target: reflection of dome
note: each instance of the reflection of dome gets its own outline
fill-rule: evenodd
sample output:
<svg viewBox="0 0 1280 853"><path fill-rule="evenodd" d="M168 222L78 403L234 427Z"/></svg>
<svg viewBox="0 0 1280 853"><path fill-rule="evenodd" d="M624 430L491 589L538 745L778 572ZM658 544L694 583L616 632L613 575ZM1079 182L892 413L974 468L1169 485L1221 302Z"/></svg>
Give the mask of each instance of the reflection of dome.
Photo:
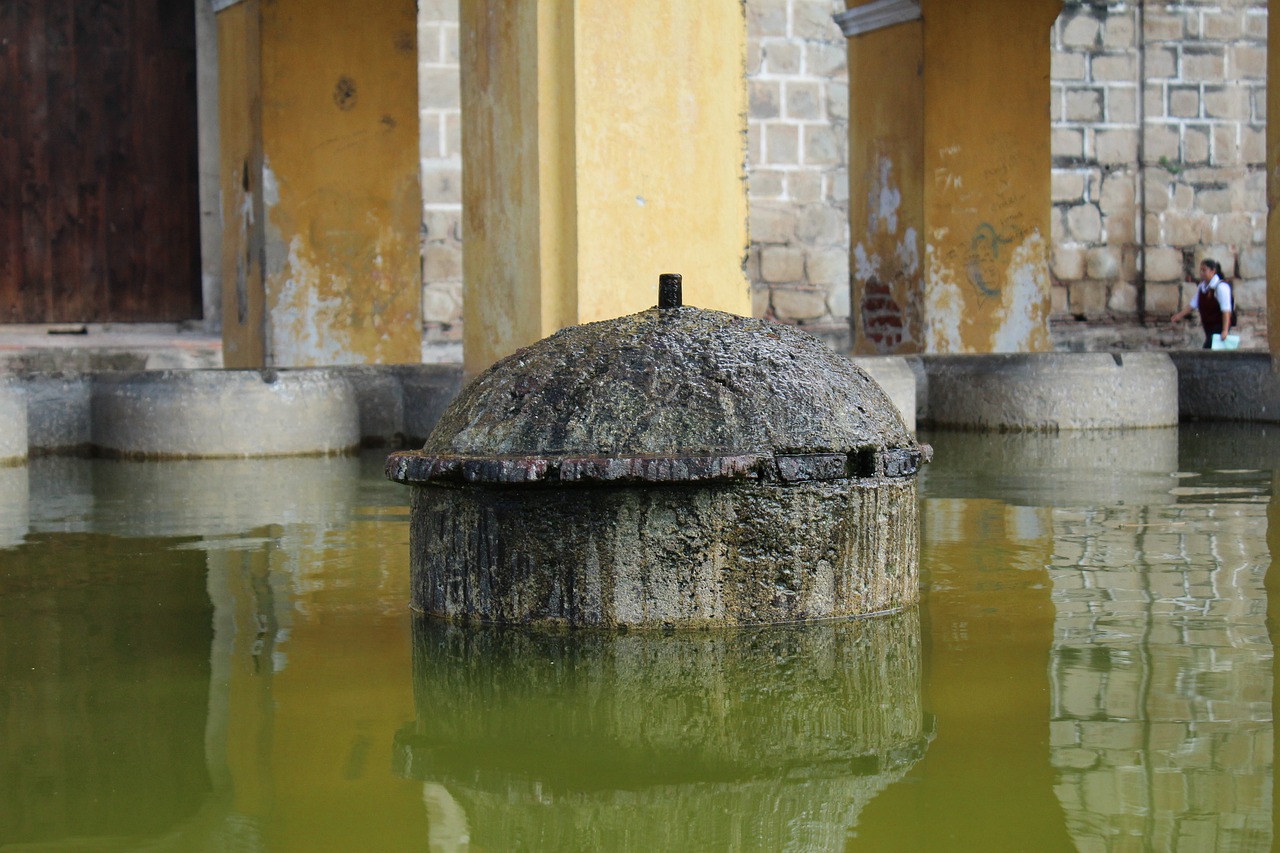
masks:
<svg viewBox="0 0 1280 853"><path fill-rule="evenodd" d="M683 632L665 636L528 632L499 628L463 628L423 619L415 620L415 701L419 719L397 735L399 770L429 784L437 808L462 812L471 841L481 849L792 849L840 849L864 804L921 758L931 735L921 708L921 669L918 613L910 611L867 620L722 632Z"/></svg>
<svg viewBox="0 0 1280 853"><path fill-rule="evenodd" d="M413 606L434 614L482 621L620 625L782 622L884 611L916 602L917 549L915 472L929 453L916 442L892 403L873 380L816 338L791 327L696 308L670 307L563 330L497 363L463 390L443 416L422 450L391 454L387 476L414 487Z"/></svg>

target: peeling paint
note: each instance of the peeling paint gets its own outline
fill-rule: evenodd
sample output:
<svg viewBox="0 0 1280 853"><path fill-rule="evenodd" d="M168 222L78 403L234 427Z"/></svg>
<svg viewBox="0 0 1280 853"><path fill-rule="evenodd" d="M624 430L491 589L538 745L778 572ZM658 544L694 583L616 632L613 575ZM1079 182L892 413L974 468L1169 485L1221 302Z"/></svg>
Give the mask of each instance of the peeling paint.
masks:
<svg viewBox="0 0 1280 853"><path fill-rule="evenodd" d="M902 239L898 244L895 256L902 271L912 277L918 275L920 268L918 237L915 227L908 227Z"/></svg>
<svg viewBox="0 0 1280 853"><path fill-rule="evenodd" d="M926 245L925 309L928 321L925 325L925 341L926 353L955 353L964 351L961 331L964 318L965 303L964 296L952 270L937 264L934 245Z"/></svg>
<svg viewBox="0 0 1280 853"><path fill-rule="evenodd" d="M895 234L898 228L897 213L901 203L901 191L891 182L892 162L886 157L882 157L879 164L879 180L877 204L874 208L877 212L871 223L873 230L877 225L877 218L883 223L884 229L888 234Z"/></svg>
<svg viewBox="0 0 1280 853"><path fill-rule="evenodd" d="M1045 350L1052 347L1048 337L1047 306L1043 295L1049 288L1046 241L1038 231L1029 235L1014 249L1006 274L1007 285L1002 315L992 341L994 352L1019 352Z"/></svg>
<svg viewBox="0 0 1280 853"><path fill-rule="evenodd" d="M867 279L878 275L880 263L878 256L868 254L864 245L860 242L854 249L855 273L859 279Z"/></svg>
<svg viewBox="0 0 1280 853"><path fill-rule="evenodd" d="M348 364L356 361L338 336L332 333L343 313L343 300L337 295L322 295L325 279L312 253L299 236L294 236L290 242L285 271L270 312L273 321L268 326L268 348L285 364Z"/></svg>
<svg viewBox="0 0 1280 853"><path fill-rule="evenodd" d="M278 180L267 159L264 156L262 184L264 204L269 211L280 203L280 189Z"/></svg>
<svg viewBox="0 0 1280 853"><path fill-rule="evenodd" d="M247 283L241 304L225 305L230 316L246 318L239 324L224 322L224 358L237 367L416 362L421 358L421 271L418 252L421 205L417 135L417 66L413 52L389 48L417 22L413 2L398 0L366 8L331 0L275 0L231 9L219 16L220 74L239 83L220 111L224 130L233 129L245 150L238 161L223 162L224 194L235 192L242 232L228 240L239 254L229 268ZM318 82L338 80L343 97L315 100Z"/></svg>

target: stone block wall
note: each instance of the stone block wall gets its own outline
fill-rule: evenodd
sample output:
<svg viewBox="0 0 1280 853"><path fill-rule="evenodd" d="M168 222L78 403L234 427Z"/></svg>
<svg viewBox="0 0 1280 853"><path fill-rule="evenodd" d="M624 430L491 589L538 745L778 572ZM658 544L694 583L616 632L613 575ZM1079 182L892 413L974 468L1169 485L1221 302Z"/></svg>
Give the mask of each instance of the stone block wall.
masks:
<svg viewBox="0 0 1280 853"><path fill-rule="evenodd" d="M419 28L420 149L424 209L422 231L424 358L435 361L461 362L462 320L462 224L458 0L418 0Z"/></svg>
<svg viewBox="0 0 1280 853"><path fill-rule="evenodd" d="M847 123L848 98L845 39L831 17L845 7L839 0L748 0L745 11L748 29L747 81L749 100L747 169L751 208L751 242L746 265L753 292L753 313L802 326L844 348L849 342ZM458 0L419 0L419 34L422 168L424 201L423 252L424 357L432 360L460 360L462 310L459 62L458 57Z"/></svg>
<svg viewBox="0 0 1280 853"><path fill-rule="evenodd" d="M841 348L848 348L850 307L847 149L848 131L847 41L832 18L846 6L834 0L748 0L746 7L748 39L747 82L749 103L747 168L750 210L750 244L747 273L752 286L754 315L799 325Z"/></svg>
<svg viewBox="0 0 1280 853"><path fill-rule="evenodd" d="M1052 98L1053 296L1055 342L1061 349L1087 338L1105 346L1096 329L1112 329L1113 344L1123 343L1125 326L1168 327L1167 318L1190 299L1195 268L1202 257L1217 258L1238 291L1250 337L1265 342L1265 169L1266 3L1261 0L1198 2L1068 0L1053 30ZM1159 346L1199 345L1200 333L1191 323L1177 330L1168 329L1145 342Z"/></svg>
<svg viewBox="0 0 1280 853"><path fill-rule="evenodd" d="M1191 297L1189 279L1201 256L1221 261L1244 307L1244 346L1265 347L1265 167L1266 0L1148 0L1068 0L1049 38L1052 57L1053 334L1056 349L1127 349L1198 346L1202 338L1194 322L1173 329L1166 319ZM850 340L847 144L848 124L847 42L831 18L846 7L840 0L746 0L750 243L746 261L755 315L800 325L844 349ZM423 196L424 355L430 360L460 360L462 315L460 106L458 86L458 0L419 0L419 30Z"/></svg>

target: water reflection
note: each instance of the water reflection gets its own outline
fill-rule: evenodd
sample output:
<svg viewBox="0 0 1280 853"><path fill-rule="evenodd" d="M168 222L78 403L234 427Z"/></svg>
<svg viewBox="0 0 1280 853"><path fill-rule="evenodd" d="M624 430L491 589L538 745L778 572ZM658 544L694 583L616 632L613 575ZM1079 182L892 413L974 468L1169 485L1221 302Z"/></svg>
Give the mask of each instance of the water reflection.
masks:
<svg viewBox="0 0 1280 853"><path fill-rule="evenodd" d="M1140 849L1271 850L1272 696L1271 669L1273 653L1265 622L1267 600L1262 580L1271 560L1266 545L1265 504L1240 499L1259 495L1247 481L1229 485L1205 460L1200 463L1206 484L1195 491L1177 485L1178 504L1061 509L1055 512L1055 546L1050 568L1057 623L1049 677L1053 698L1050 737L1051 757L1060 774L1057 787L1073 836L1082 847L1137 844ZM1204 447L1234 469L1247 464L1246 457L1234 456L1212 442Z"/></svg>
<svg viewBox="0 0 1280 853"><path fill-rule="evenodd" d="M144 463L47 458L0 472L0 848L204 850L647 848L942 850L1270 849L1273 830L1275 630L1264 611L1280 599L1280 572L1266 572L1280 546L1280 430L1219 424L1109 435L927 435L938 455L922 477L921 609L885 620L728 633L611 636L530 634L413 623L408 614L408 514L403 491L381 477L381 453L355 459Z"/></svg>
<svg viewBox="0 0 1280 853"><path fill-rule="evenodd" d="M203 804L211 786L205 767L205 726L210 690L211 607L204 593L204 559L199 553L171 554L153 540L80 534L52 539L40 535L23 550L51 550L55 560L24 561L22 552L6 553L0 579L0 795L0 844L37 844L72 838L110 839L154 836L192 817Z"/></svg>
<svg viewBox="0 0 1280 853"><path fill-rule="evenodd" d="M241 534L246 530L272 524L325 526L340 523L352 512L353 488L361 473L360 457L180 460L146 461L45 457L31 460L31 531L36 532L71 532L90 531L128 535L210 537Z"/></svg>
<svg viewBox="0 0 1280 853"><path fill-rule="evenodd" d="M28 467L23 466L0 466L0 549L16 546L24 539L29 527L29 484Z"/></svg>
<svg viewBox="0 0 1280 853"><path fill-rule="evenodd" d="M432 849L659 850L695 849L838 850L865 803L903 774L924 753L932 728L921 708L919 616L913 611L854 622L723 632L621 635L532 633L516 629L459 627L421 618L414 623L414 692L418 719L395 738L400 772L424 782L424 798L433 813Z"/></svg>
<svg viewBox="0 0 1280 853"><path fill-rule="evenodd" d="M946 434L931 436L941 462L928 472L925 494L950 496L926 502L924 537L935 559L946 541L977 554L986 548L972 541L976 534L1045 555L1047 597L1052 606L1047 668L1050 695L1048 753L1055 771L1053 790L1075 849L1170 849L1270 850L1272 835L1272 644L1267 632L1264 577L1271 560L1266 540L1268 498L1274 494L1270 465L1278 442L1274 429L1217 425L1115 436L1115 448L1073 435L986 437ZM986 605L1007 606L1009 578L1000 597L976 595L975 585L954 582L948 566L929 562L930 613L972 631ZM946 754L946 721L955 716L940 708L939 754ZM1077 489L1088 482L1110 485L1111 491ZM992 452L1007 452L1006 465L997 465ZM986 492L1000 495L1000 505L978 496ZM1025 571L1039 576L1033 555ZM968 600L949 621L950 606Z"/></svg>
<svg viewBox="0 0 1280 853"><path fill-rule="evenodd" d="M408 621L407 512L381 474L380 454L354 459L228 460L141 463L71 458L33 459L30 466L31 518L0 559L0 849L30 845L92 850L289 849L358 849L369 844L369 825L349 817L339 804L394 818L392 828L378 833L383 849L415 849L427 831L418 787L390 774L392 734L412 710Z"/></svg>
<svg viewBox="0 0 1280 853"><path fill-rule="evenodd" d="M1101 503L1160 504L1172 502L1170 475L1178 469L1179 433L1178 427L1135 430L1097 430L1051 433L1008 433L940 432L928 436L935 449L935 462L922 471L922 485L927 479L930 498L991 496L1013 506L1093 506Z"/></svg>

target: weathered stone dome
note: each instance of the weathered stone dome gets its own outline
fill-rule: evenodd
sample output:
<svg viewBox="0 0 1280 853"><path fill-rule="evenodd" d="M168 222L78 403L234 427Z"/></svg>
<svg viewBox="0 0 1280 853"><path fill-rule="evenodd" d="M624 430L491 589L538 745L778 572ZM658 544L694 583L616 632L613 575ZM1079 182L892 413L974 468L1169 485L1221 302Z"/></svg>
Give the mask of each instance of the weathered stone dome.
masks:
<svg viewBox="0 0 1280 853"><path fill-rule="evenodd" d="M467 387L444 414L422 451L431 454L486 455L694 456L712 454L845 453L866 449L916 448L914 439L890 399L868 375L811 335L790 326L698 308L653 309L617 319L567 328L496 363Z"/></svg>
<svg viewBox="0 0 1280 853"><path fill-rule="evenodd" d="M795 328L703 309L679 307L678 295L658 308L618 319L567 328L502 360L469 384L447 410L421 450L390 454L387 477L413 487L410 539L413 607L443 617L486 622L588 626L755 624L862 615L901 608L918 600L916 471L932 452L916 442L886 393L860 369L814 337Z"/></svg>

